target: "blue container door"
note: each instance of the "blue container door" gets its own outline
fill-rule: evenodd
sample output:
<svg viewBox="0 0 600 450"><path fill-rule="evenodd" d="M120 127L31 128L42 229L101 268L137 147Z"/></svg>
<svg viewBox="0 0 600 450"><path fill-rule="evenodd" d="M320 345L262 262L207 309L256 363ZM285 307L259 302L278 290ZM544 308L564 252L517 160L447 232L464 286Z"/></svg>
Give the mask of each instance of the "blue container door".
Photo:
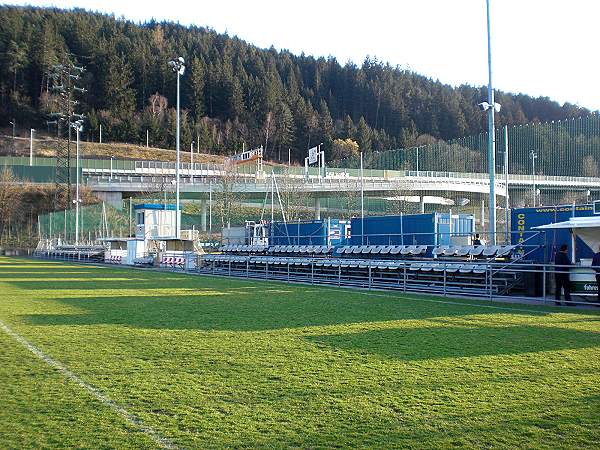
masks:
<svg viewBox="0 0 600 450"><path fill-rule="evenodd" d="M450 214L437 214L437 227L436 234L437 240L436 245L450 245L451 223Z"/></svg>

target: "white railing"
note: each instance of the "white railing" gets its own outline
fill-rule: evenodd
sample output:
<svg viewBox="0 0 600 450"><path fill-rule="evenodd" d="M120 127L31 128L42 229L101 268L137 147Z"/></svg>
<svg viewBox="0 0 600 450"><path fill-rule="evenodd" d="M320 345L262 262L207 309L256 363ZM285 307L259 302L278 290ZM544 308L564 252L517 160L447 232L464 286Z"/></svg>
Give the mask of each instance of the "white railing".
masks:
<svg viewBox="0 0 600 450"><path fill-rule="evenodd" d="M412 181L423 181L434 180L438 183L442 178L467 184L472 183L489 185L489 175L485 173L434 171L383 171L383 176L363 176L363 183L387 183L403 180L408 178ZM133 182L134 178L142 177L174 176L176 172L176 163L161 161L135 161L133 170L129 169L87 168L83 170L84 175L110 175L110 179L120 183L125 182ZM269 174L245 173L232 173L225 170L223 165L208 163L180 163L182 182L198 183L203 178L220 178L226 176L230 177L237 183L259 183L270 176ZM525 185L562 186L568 185L579 186L595 186L600 185L600 178L594 177L554 176L537 175L509 174L509 184ZM346 184L360 181L361 177L342 172L337 168L332 168L326 177L315 175L306 176L298 174L275 174L275 178L285 178L291 181L297 180L304 184L312 184L337 183ZM496 180L497 185L505 185L504 174L498 173Z"/></svg>

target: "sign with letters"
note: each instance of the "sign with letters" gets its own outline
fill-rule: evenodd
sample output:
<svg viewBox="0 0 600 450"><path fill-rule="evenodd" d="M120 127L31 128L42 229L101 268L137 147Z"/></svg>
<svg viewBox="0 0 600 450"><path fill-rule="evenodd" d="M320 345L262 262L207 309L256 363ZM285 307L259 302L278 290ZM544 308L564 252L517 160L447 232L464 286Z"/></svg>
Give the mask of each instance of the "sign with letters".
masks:
<svg viewBox="0 0 600 450"><path fill-rule="evenodd" d="M312 147L314 148L310 148L308 152L308 160L309 164L313 164L317 162L318 160L318 147Z"/></svg>

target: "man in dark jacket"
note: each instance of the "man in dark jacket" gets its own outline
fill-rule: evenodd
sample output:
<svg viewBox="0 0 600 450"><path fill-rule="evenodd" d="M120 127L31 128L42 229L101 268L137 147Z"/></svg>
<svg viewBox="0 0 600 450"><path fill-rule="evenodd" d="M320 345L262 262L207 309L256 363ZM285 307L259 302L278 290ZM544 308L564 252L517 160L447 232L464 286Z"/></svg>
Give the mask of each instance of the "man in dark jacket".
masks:
<svg viewBox="0 0 600 450"><path fill-rule="evenodd" d="M567 305L571 304L570 288L569 281L569 267L565 267L571 265L571 261L567 253L568 246L564 244L560 246L560 251L556 253L554 262L555 262L555 286L555 303L560 306L561 302L561 290L564 290L565 301Z"/></svg>
<svg viewBox="0 0 600 450"><path fill-rule="evenodd" d="M597 287L598 287L597 302L600 307L600 245L598 249L599 251L595 253L592 261L592 265L595 271L595 275Z"/></svg>

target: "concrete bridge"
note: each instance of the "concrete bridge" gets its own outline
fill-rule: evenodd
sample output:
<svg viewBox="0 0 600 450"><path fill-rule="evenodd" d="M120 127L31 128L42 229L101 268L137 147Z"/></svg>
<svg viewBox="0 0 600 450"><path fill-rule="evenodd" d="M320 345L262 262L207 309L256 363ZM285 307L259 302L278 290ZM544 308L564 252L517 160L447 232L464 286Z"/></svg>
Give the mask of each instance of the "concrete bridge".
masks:
<svg viewBox="0 0 600 450"><path fill-rule="evenodd" d="M346 169L333 168L328 170L326 176L283 173L278 174L258 173L234 173L224 170L221 166L196 164L199 168L191 169L186 167L190 164L183 164L180 173L180 187L182 192L208 193L227 189L234 192L253 193L271 192L273 177L279 188L316 194L324 194L345 191L361 191L361 186L366 193L381 194L402 191L444 191L485 194L489 192L489 177L487 173L438 172L428 171L376 171L384 174L375 177L370 170L365 170L365 176L350 175ZM156 192L164 190L164 186L174 183L175 175L174 163L157 163L156 167L135 166L135 169L123 170L84 168L82 172L84 183L95 192ZM578 177L540 176L509 174L508 179L509 188L524 188L574 190L600 189L600 178ZM498 174L495 187L497 195L506 196L505 178L503 174Z"/></svg>
<svg viewBox="0 0 600 450"><path fill-rule="evenodd" d="M489 177L487 173L436 172L428 171L379 171L364 170L364 177L357 176L357 169L329 168L325 177L314 173L304 174L298 169L281 173L232 173L220 165L182 164L180 171L180 193L185 194L195 194L204 201L213 193L228 191L238 193L264 195L274 190L308 195L314 199L315 218L320 218L321 199L347 192L359 193L362 188L367 196L380 196L396 198L410 196L418 200L422 211L433 194L447 195L476 194L484 202L489 192ZM110 203L120 206L123 196L155 192L170 192L174 191L175 173L175 163L143 161L126 170L113 170L109 168L83 168L83 181L96 195ZM511 196L537 190L597 192L600 188L600 178L541 176L510 174L508 178L509 192ZM505 197L507 193L504 174L497 174L495 189L498 196ZM202 201L204 210L207 202Z"/></svg>

